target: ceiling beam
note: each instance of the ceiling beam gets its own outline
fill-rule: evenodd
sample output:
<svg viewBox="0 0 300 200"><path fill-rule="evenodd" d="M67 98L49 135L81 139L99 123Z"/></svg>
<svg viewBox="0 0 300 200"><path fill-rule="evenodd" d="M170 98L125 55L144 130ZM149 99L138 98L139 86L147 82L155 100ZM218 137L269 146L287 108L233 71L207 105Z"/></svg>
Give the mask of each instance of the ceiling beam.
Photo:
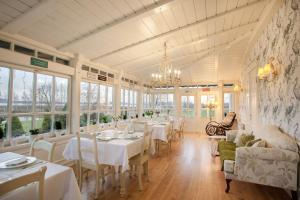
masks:
<svg viewBox="0 0 300 200"><path fill-rule="evenodd" d="M251 6L256 5L262 2L267 1L265 0L257 0L246 4L239 7L234 8L217 14L203 19L198 20L194 22L168 31L139 41L125 46L120 48L106 53L95 57L90 60L95 61L113 54L117 53L144 43L163 37L174 33L179 31L193 26L198 25L202 23L206 23L208 21L213 20L217 18L222 17L229 14L242 10Z"/></svg>
<svg viewBox="0 0 300 200"><path fill-rule="evenodd" d="M44 17L48 14L52 12L54 10L55 0L44 0L46 1L41 1L38 4L28 11L22 14L11 22L9 23L1 29L3 31L12 34L16 34L18 33L25 28L28 27L33 24L37 21Z"/></svg>
<svg viewBox="0 0 300 200"><path fill-rule="evenodd" d="M106 30L113 27L132 19L139 17L144 14L152 10L154 10L171 2L176 1L174 0L162 0L158 1L155 1L154 3L144 7L126 16L123 16L113 21L102 26L98 27L93 30L83 34L76 38L57 47L58 50L64 50L72 45L83 41L89 38Z"/></svg>
<svg viewBox="0 0 300 200"><path fill-rule="evenodd" d="M228 49L233 45L248 37L252 34L252 30L248 32L243 34L230 41L205 49L199 51L186 55L178 57L174 59L171 59L171 62L173 62L177 60L181 60L187 57L197 55L199 54L202 56L198 58L197 57L196 61L199 61L212 54L213 53L219 53L224 51ZM135 69L128 71L131 72L135 72L147 69L148 68L149 70L155 67L159 66L160 63L156 63L156 64L150 66L144 67L139 67L139 69ZM187 66L183 67L180 67L180 69L186 68ZM201 55L202 53L203 55Z"/></svg>
<svg viewBox="0 0 300 200"><path fill-rule="evenodd" d="M252 32L248 32L238 37L227 44L220 48L213 48L207 52L197 59L197 62L211 55L212 54L219 54L231 48L231 47L239 42L244 39L251 36ZM181 69L193 67L189 65L190 66L184 66L179 69Z"/></svg>
<svg viewBox="0 0 300 200"><path fill-rule="evenodd" d="M186 47L200 43L205 41L209 39L223 34L227 34L238 29L257 24L258 20L255 21L240 25L226 29L221 30L204 36L200 36L197 38L192 40L192 41L179 45L171 47L173 46L171 46L167 48L168 53L172 52L172 51ZM113 65L110 66L114 68L122 67L122 65L123 65L135 62L146 59L146 58L154 56L158 56L164 53L164 50L162 49L157 51L149 53L149 54L142 56L120 63Z"/></svg>

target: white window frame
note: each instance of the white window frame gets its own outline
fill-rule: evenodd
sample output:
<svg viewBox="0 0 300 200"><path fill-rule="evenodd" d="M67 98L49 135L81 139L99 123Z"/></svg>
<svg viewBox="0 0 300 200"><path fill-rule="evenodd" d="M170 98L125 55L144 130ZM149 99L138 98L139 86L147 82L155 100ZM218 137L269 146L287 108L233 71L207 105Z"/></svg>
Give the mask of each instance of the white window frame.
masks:
<svg viewBox="0 0 300 200"><path fill-rule="evenodd" d="M37 129L35 121L37 117L44 115L51 115L51 127L50 132L54 132L55 115L66 115L66 129L62 130L69 133L70 127L70 113L71 107L69 103L66 111L55 111L55 97L56 85L55 78L57 77L62 78L66 78L68 81L68 87L67 96L68 94L67 102L71 102L71 77L65 75L57 74L52 73L47 71L30 69L23 67L11 64L0 63L0 67L7 68L9 69L9 77L8 100L8 108L6 113L0 113L0 117L1 116L7 117L7 128L6 139L9 140L16 137L12 137L12 118L16 116L17 117L29 116L32 118L31 125L32 129ZM33 73L33 82L32 107L31 112L21 113L12 112L13 86L13 70L18 70ZM52 100L51 105L51 112L35 112L36 104L37 74L40 74L52 76L52 91L51 96ZM42 133L45 134L47 133Z"/></svg>

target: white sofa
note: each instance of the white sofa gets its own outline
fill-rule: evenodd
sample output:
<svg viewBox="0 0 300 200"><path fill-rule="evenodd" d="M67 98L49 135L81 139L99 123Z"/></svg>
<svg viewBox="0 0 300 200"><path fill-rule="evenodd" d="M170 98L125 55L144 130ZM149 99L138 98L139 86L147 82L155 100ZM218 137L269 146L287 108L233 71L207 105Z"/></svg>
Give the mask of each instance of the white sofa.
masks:
<svg viewBox="0 0 300 200"><path fill-rule="evenodd" d="M236 180L271 186L282 188L289 190L291 190L293 199L297 199L297 180L298 174L297 174L299 159L299 152L297 143L294 138L282 132L276 126L270 125L263 126L261 125L256 128L253 133L256 139L259 138L267 142L267 147L237 147L235 153L235 161L227 160L224 161L224 170L227 187L225 192L229 192L231 180ZM239 131L228 131L226 139L233 142Z"/></svg>

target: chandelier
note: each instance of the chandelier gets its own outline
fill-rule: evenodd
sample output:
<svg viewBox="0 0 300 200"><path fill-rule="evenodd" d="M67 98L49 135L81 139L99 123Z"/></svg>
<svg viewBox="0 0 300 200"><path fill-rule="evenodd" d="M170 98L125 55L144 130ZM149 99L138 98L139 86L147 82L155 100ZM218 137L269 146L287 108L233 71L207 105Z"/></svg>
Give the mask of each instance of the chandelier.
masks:
<svg viewBox="0 0 300 200"><path fill-rule="evenodd" d="M178 69L173 69L172 63L167 55L167 45L165 41L164 46L164 55L160 64L158 73L152 73L151 76L151 82L154 87L169 86L174 86L180 84L181 80L180 77L181 71Z"/></svg>

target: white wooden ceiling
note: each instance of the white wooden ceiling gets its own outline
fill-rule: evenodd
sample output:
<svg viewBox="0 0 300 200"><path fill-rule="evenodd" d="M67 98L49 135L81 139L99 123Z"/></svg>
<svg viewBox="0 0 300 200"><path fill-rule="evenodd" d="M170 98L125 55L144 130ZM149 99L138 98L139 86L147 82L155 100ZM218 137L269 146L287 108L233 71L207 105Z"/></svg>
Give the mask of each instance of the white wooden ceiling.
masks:
<svg viewBox="0 0 300 200"><path fill-rule="evenodd" d="M241 60L248 42L248 38L256 27L264 10L270 1L266 0L136 0L53 0L44 1L32 0L0 0L0 28L4 31L18 34L49 45L66 52L80 53L95 62L99 62L113 68L122 70L147 79L150 73L157 71L163 53L163 43L167 41L168 48L167 52L171 59L174 67L181 68L186 81L223 80L236 79L236 74L240 74L241 66ZM38 9L47 11L36 14ZM27 24L21 28L17 24ZM49 1L53 4L45 4Z"/></svg>

